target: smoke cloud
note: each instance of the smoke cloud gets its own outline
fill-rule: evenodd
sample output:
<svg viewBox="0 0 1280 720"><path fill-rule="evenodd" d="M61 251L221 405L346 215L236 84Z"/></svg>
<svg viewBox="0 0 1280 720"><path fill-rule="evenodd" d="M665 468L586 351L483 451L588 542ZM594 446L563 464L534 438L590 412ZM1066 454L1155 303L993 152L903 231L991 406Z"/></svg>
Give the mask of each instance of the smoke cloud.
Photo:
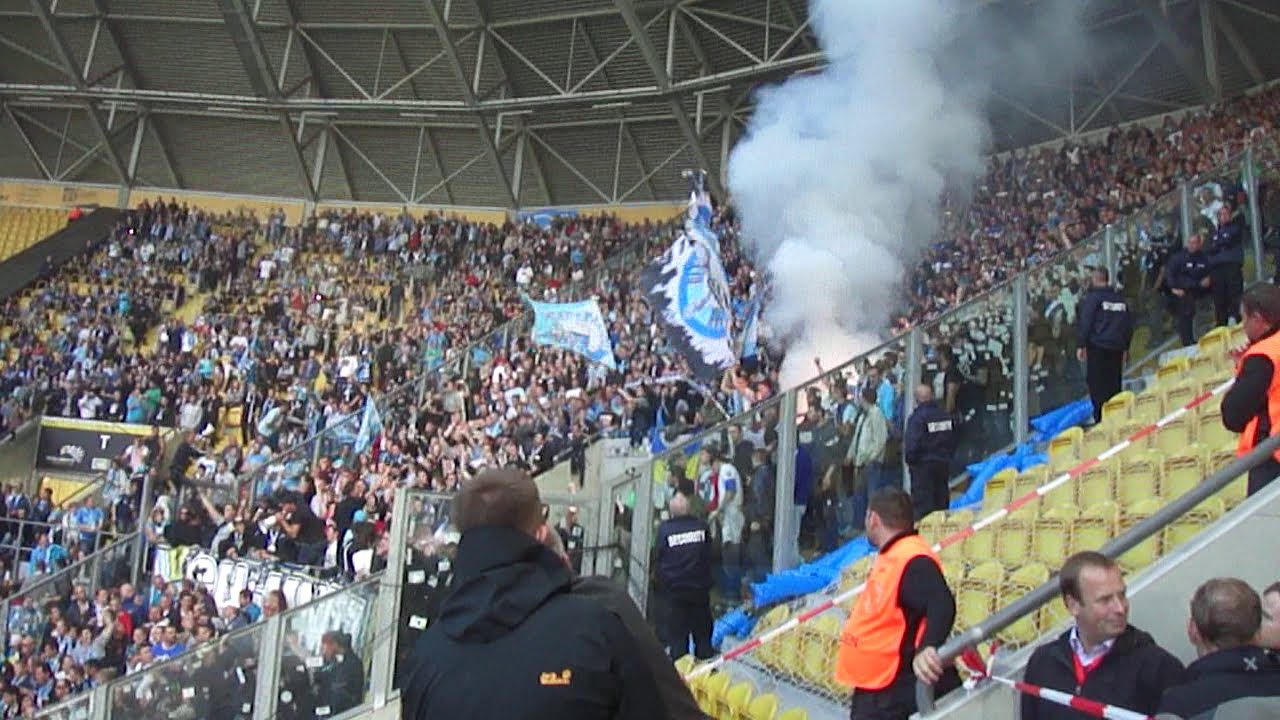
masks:
<svg viewBox="0 0 1280 720"><path fill-rule="evenodd" d="M728 179L747 249L768 274L772 297L764 319L787 350L781 384L790 388L813 376L815 356L828 369L878 345L890 314L900 306L906 271L936 232L942 195L946 187L969 187L984 167L988 136L986 108L993 73L1022 72L985 54L1011 50L1006 34L986 44L981 24L961 15L972 12L972 4L947 0L810 0L810 18L829 65L820 73L794 76L785 83L758 91L756 111L729 160ZM1035 40L1022 33L1016 49L1032 48Z"/></svg>

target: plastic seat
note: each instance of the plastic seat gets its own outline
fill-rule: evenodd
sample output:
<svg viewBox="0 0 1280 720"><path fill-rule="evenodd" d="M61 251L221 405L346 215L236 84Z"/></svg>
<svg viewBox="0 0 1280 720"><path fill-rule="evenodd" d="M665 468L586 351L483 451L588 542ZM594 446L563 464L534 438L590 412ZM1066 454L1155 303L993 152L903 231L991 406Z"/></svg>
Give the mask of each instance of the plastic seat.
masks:
<svg viewBox="0 0 1280 720"><path fill-rule="evenodd" d="M1020 568L1007 578L1003 593L1003 602L1008 602L1027 593L1048 581L1051 575L1050 571L1042 564L1037 563ZM1006 643L1019 647L1034 643L1041 633L1039 612L1032 612L1015 622L1003 631L1000 636Z"/></svg>
<svg viewBox="0 0 1280 720"><path fill-rule="evenodd" d="M1164 459L1162 471L1161 488L1161 495L1170 500L1177 498L1194 488L1207 476L1202 458L1203 454L1202 449L1197 446L1187 448L1187 454L1173 455Z"/></svg>
<svg viewBox="0 0 1280 720"><path fill-rule="evenodd" d="M1071 427L1061 432L1050 440L1048 453L1053 467L1058 468L1070 467L1081 460L1080 453L1084 432L1080 427Z"/></svg>
<svg viewBox="0 0 1280 720"><path fill-rule="evenodd" d="M1070 548L1072 553L1088 550L1097 550L1115 535L1118 524L1118 506L1112 501L1105 501L1091 506L1072 522L1070 541Z"/></svg>
<svg viewBox="0 0 1280 720"><path fill-rule="evenodd" d="M1008 517L1000 523L1000 529L996 536L996 557L1006 567L1018 567L1026 562L1031 547L1035 526L1035 509L1029 505L1019 510L1018 518Z"/></svg>
<svg viewBox="0 0 1280 720"><path fill-rule="evenodd" d="M1017 476L1013 486L1013 490L1009 497L1010 501L1015 500L1035 491L1041 486L1047 483L1049 478L1048 465L1036 465L1025 470Z"/></svg>
<svg viewBox="0 0 1280 720"><path fill-rule="evenodd" d="M1004 506L1010 500L1010 494L1018 477L1018 471L1012 467L1000 471L987 480L983 490L983 510L985 514Z"/></svg>
<svg viewBox="0 0 1280 720"><path fill-rule="evenodd" d="M936 542L944 537L942 534L945 517L945 513L936 510L925 517L917 524L917 530L920 535L931 542ZM984 498L986 493L989 493L991 489L991 481L989 480L984 492Z"/></svg>
<svg viewBox="0 0 1280 720"><path fill-rule="evenodd" d="M1166 455L1171 455L1181 452L1189 445L1195 443L1196 437L1196 423L1189 414L1172 421L1159 429L1150 436L1150 445L1152 450L1157 450Z"/></svg>
<svg viewBox="0 0 1280 720"><path fill-rule="evenodd" d="M1136 396L1132 391L1122 391L1113 397L1104 404L1102 412L1103 423L1109 424L1130 420Z"/></svg>
<svg viewBox="0 0 1280 720"><path fill-rule="evenodd" d="M996 545L996 537L999 531L1003 529L997 524L978 531L964 540L960 544L963 549L963 556L970 564L977 564L995 557Z"/></svg>
<svg viewBox="0 0 1280 720"><path fill-rule="evenodd" d="M1160 496L1160 472L1161 462L1159 453L1138 453L1122 455L1122 461L1115 482L1115 498L1122 508L1147 499Z"/></svg>
<svg viewBox="0 0 1280 720"><path fill-rule="evenodd" d="M738 720L744 717L746 708L754 693L754 687L749 681L742 681L730 687L722 697L717 715L724 720Z"/></svg>
<svg viewBox="0 0 1280 720"><path fill-rule="evenodd" d="M1103 463L1087 470L1077 477L1076 494L1075 500L1078 507L1089 508L1099 503L1112 500L1114 495L1113 465L1109 463Z"/></svg>
<svg viewBox="0 0 1280 720"><path fill-rule="evenodd" d="M675 661L674 665L679 675L685 676L692 670L695 665L696 661L693 655L684 655Z"/></svg>
<svg viewBox="0 0 1280 720"><path fill-rule="evenodd" d="M702 695L696 698L701 709L706 713L714 716L724 695L728 689L731 679L727 672L718 672L710 675L701 685Z"/></svg>
<svg viewBox="0 0 1280 720"><path fill-rule="evenodd" d="M1193 538L1225 513L1225 503L1221 497L1211 497L1163 529L1162 540L1163 548L1166 553L1171 551Z"/></svg>
<svg viewBox="0 0 1280 720"><path fill-rule="evenodd" d="M778 710L779 701L777 695L771 693L767 693L758 696L751 700L746 709L745 716L746 720L775 720Z"/></svg>
<svg viewBox="0 0 1280 720"><path fill-rule="evenodd" d="M962 582L962 586L966 588L985 591L993 597L998 596L1000 589L1003 584L1005 575L1005 567L997 560L991 559L976 565L967 572L965 578Z"/></svg>
<svg viewBox="0 0 1280 720"><path fill-rule="evenodd" d="M800 707L796 707L785 710L776 720L810 720L806 709Z"/></svg>
<svg viewBox="0 0 1280 720"><path fill-rule="evenodd" d="M1084 459L1093 459L1114 445L1113 434L1124 421L1119 419L1113 423L1109 423L1104 419L1103 424L1091 429L1084 434L1081 450L1081 454Z"/></svg>
<svg viewBox="0 0 1280 720"><path fill-rule="evenodd" d="M1139 426L1149 424L1159 418L1164 413L1164 396L1158 385L1145 390L1136 397L1131 412L1131 422L1122 425L1135 424Z"/></svg>
<svg viewBox="0 0 1280 720"><path fill-rule="evenodd" d="M1126 571L1131 573L1142 569L1154 563L1161 556L1161 533L1156 533L1140 543L1119 558L1119 563ZM1152 498L1142 501L1124 509L1119 528L1121 532L1125 531L1160 510L1163 504L1160 500Z"/></svg>
<svg viewBox="0 0 1280 720"><path fill-rule="evenodd" d="M1074 518L1055 516L1051 512L1049 516L1041 518L1037 521L1032 542L1031 556L1050 566L1057 567L1070 555L1071 532Z"/></svg>
<svg viewBox="0 0 1280 720"><path fill-rule="evenodd" d="M1216 353L1224 353L1227 349L1229 340L1232 334L1231 329L1225 326L1218 326L1206 332L1197 342L1198 352L1199 356L1210 356Z"/></svg>
<svg viewBox="0 0 1280 720"><path fill-rule="evenodd" d="M1161 385L1170 386L1182 379L1189 369L1189 360L1185 357L1177 357L1157 369L1156 376L1157 380Z"/></svg>
<svg viewBox="0 0 1280 720"><path fill-rule="evenodd" d="M957 631L969 628L987 619L993 611L998 598L994 593L984 589L962 589L957 595L957 605L955 627Z"/></svg>
<svg viewBox="0 0 1280 720"><path fill-rule="evenodd" d="M1193 377L1189 377L1165 389L1165 413L1170 413L1190 403L1199 392L1199 380Z"/></svg>
<svg viewBox="0 0 1280 720"><path fill-rule="evenodd" d="M1236 441L1237 436L1225 428L1221 421L1220 415L1202 415L1198 421L1198 438L1200 443L1211 448L1226 446Z"/></svg>

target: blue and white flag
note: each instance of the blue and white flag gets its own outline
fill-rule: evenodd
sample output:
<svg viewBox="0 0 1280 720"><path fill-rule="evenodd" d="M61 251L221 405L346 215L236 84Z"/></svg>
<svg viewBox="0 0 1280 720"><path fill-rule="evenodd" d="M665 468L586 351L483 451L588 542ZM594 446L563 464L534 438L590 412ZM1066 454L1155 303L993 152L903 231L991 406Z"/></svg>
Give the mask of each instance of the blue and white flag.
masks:
<svg viewBox="0 0 1280 720"><path fill-rule="evenodd" d="M595 300L567 303L544 303L526 299L534 310L535 316L532 338L535 343L563 348L580 354L611 369L616 369L617 365L603 316Z"/></svg>
<svg viewBox="0 0 1280 720"><path fill-rule="evenodd" d="M684 230L687 235L705 244L711 252L718 256L720 251L718 234L711 228L713 213L710 193L706 189L707 180L705 171L686 171L685 175L690 181L691 188L684 226Z"/></svg>
<svg viewBox="0 0 1280 720"><path fill-rule="evenodd" d="M354 449L357 455L362 454L372 447L377 437L381 434L383 426L380 413L373 399L370 395L366 401L361 421L354 445Z"/></svg>
<svg viewBox="0 0 1280 720"><path fill-rule="evenodd" d="M731 330L732 308L728 281L719 255L716 235L704 221L710 217L709 203L696 181L700 174L695 173L685 232L681 233L666 252L642 271L640 281L647 300L666 332L668 341L676 352L686 358L695 377L707 383L718 383L722 371L734 365L737 357Z"/></svg>
<svg viewBox="0 0 1280 720"><path fill-rule="evenodd" d="M740 357L744 359L753 358L758 355L760 302L758 297L753 299L745 311L745 319L740 340Z"/></svg>

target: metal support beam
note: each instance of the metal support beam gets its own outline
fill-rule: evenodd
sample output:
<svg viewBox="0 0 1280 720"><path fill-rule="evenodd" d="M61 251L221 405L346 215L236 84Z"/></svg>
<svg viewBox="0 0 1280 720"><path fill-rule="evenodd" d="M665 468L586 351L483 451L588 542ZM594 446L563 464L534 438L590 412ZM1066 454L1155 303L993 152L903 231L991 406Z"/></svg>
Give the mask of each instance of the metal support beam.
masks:
<svg viewBox="0 0 1280 720"><path fill-rule="evenodd" d="M280 101L284 96L279 85L268 54L245 0L218 0L218 5L223 15L225 26L241 60L244 69L255 92L262 97ZM277 113L277 118L298 177L306 200L312 202L318 201L318 194L288 113L282 110Z"/></svg>
<svg viewBox="0 0 1280 720"><path fill-rule="evenodd" d="M340 139L392 190L401 200L406 205L410 204L410 199L404 191L382 171L372 159L367 156L358 146L339 129L335 126L331 130Z"/></svg>
<svg viewBox="0 0 1280 720"><path fill-rule="evenodd" d="M424 128L425 132L424 138L437 173L442 180L447 177L438 145L435 139L434 134L430 129ZM445 192L447 201L451 205L456 204L454 195L447 181L442 188ZM424 198L431 193L426 193L420 196Z"/></svg>
<svg viewBox="0 0 1280 720"><path fill-rule="evenodd" d="M163 135L158 123L152 118L147 124L148 128L157 144L164 165L174 188L182 189L187 186L177 168L170 146Z"/></svg>
<svg viewBox="0 0 1280 720"><path fill-rule="evenodd" d="M0 102L0 108L13 126L24 146L27 150L35 168L45 180L50 180L54 177L46 165L26 131L18 120L10 106L6 103Z"/></svg>
<svg viewBox="0 0 1280 720"><path fill-rule="evenodd" d="M1215 5L1212 9L1218 27L1254 84L1262 84L1266 79L1255 57L1239 32L1220 7Z"/></svg>
<svg viewBox="0 0 1280 720"><path fill-rule="evenodd" d="M645 178L644 183L652 200L659 200L658 195L650 179L652 175L643 157L640 152L639 145L630 129L625 122L622 122L622 134L641 174ZM584 30L584 46L592 62L601 68L601 71L606 82L612 85L612 80L605 65L601 63L597 49L589 34ZM678 17L678 13L672 13L672 18ZM613 196L617 197L616 190Z"/></svg>
<svg viewBox="0 0 1280 720"><path fill-rule="evenodd" d="M1197 52L1182 40L1169 18L1164 15L1155 3L1141 3L1142 13L1154 30L1161 43L1169 50L1184 75L1196 89L1205 102L1214 102L1212 85L1203 71L1203 66Z"/></svg>
<svg viewBox="0 0 1280 720"><path fill-rule="evenodd" d="M343 155L341 144L334 143L332 137L336 131L333 123L326 126L325 133L330 137L328 141L333 147L333 151L338 162L342 180L349 198L353 201L357 201L358 197L355 190L355 185L350 171L350 167Z"/></svg>
<svg viewBox="0 0 1280 720"><path fill-rule="evenodd" d="M55 179L65 181L73 180L103 151L104 144L99 142L87 150L58 174ZM127 122L110 130L110 134L113 139L135 127L135 124L139 122L141 116L135 113L132 118ZM132 173L128 173L128 178L132 181Z"/></svg>
<svg viewBox="0 0 1280 720"><path fill-rule="evenodd" d="M1115 83L1085 114L1083 120L1073 126L1073 131L1077 133L1086 130L1098 114L1129 82L1134 76L1148 61L1160 44L1160 39L1154 39Z"/></svg>
<svg viewBox="0 0 1280 720"><path fill-rule="evenodd" d="M1058 133L1064 138L1072 134L1070 130L1056 123L1033 110L1021 102L1007 96L999 92L993 92L992 97L1008 105L1028 117L1053 130Z"/></svg>
<svg viewBox="0 0 1280 720"><path fill-rule="evenodd" d="M82 92L88 90L87 85L67 44L56 24L49 8L45 5L44 0L30 0L30 5L55 51L63 71L71 80L76 89ZM113 145L106 125L97 109L90 102L86 101L82 105L95 132L104 146L108 161L122 185L128 185L129 177L123 161Z"/></svg>
<svg viewBox="0 0 1280 720"><path fill-rule="evenodd" d="M1219 63L1216 28L1215 30L1213 7L1210 0L1199 0L1198 7L1204 59L1204 71L1211 88L1215 103L1222 100L1222 79L1219 72Z"/></svg>
<svg viewBox="0 0 1280 720"><path fill-rule="evenodd" d="M144 112L139 114L132 143L127 167L130 180L130 187L138 183L137 167L140 159L142 146L145 135L146 127L150 121L149 115Z"/></svg>
<svg viewBox="0 0 1280 720"><path fill-rule="evenodd" d="M635 10L634 0L613 0L618 9L658 86L662 93L669 93L672 86L670 77L666 74L662 59L658 54ZM710 171L711 165L701 145L701 139L689 119L679 98L671 95L666 99L671 108L675 120L685 138L694 157L702 169ZM708 180L714 193L720 197L725 197L724 188L721 182L719 172L709 172Z"/></svg>
<svg viewBox="0 0 1280 720"><path fill-rule="evenodd" d="M423 0L425 9L453 71L466 106L474 110L478 105L478 99L472 90L469 77L458 53L457 48L443 15L433 0ZM488 157L500 190L504 193L504 197L512 208L518 207L518 203L485 120L479 112L475 112L474 121L484 152Z"/></svg>

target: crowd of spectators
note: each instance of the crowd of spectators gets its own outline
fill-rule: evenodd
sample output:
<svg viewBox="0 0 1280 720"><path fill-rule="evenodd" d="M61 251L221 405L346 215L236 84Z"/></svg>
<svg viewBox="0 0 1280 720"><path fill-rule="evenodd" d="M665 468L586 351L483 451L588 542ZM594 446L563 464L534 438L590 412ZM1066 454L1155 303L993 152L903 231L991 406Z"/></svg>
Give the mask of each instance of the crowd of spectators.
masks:
<svg viewBox="0 0 1280 720"><path fill-rule="evenodd" d="M47 413L175 427L180 435L169 466L160 467L166 449L142 443L115 463L96 532L143 529L154 542L204 545L223 557L275 560L313 566L322 572L359 576L385 562L386 529L396 488L405 484L448 492L484 467L512 464L543 472L565 457L581 473L586 445L599 434L620 434L639 447L658 423L677 435L749 409L777 389L776 349L730 374L718 388L693 387L633 284L639 268L666 245L676 226L666 222L626 225L606 216L496 225L448 217L329 212L288 227L283 215L219 217L158 200L129 212L110 236L7 305L0 415L10 426L41 402ZM1199 180L1247 143L1270 139L1280 92L1269 91L1160 125L1114 128L1102 142L1022 151L995 158L964 210L955 204L914 275L898 329L920 324L1073 245L1118 217L1142 208L1183 181ZM811 391L802 427L812 454L805 529L821 547L857 528L858 512L844 504L850 471L868 457L895 468L904 373L895 354L858 368L858 380L833 380ZM1004 433L1012 353L1006 304L993 302L931 331L925 346L930 379L941 402L982 435ZM523 296L547 301L598 297L618 359L618 371L592 366L573 353L532 345L522 324L494 333L525 310ZM1032 355L1043 378L1055 367L1071 372L1069 332L1080 270L1089 257L1039 278L1033 289ZM738 542L768 536L772 420L759 418L724 450L745 482L746 527ZM75 560L93 546L73 520L84 508L51 508L44 516L50 531L19 538L34 551L10 559L9 585ZM732 210L723 207L715 216L737 311L764 290L738 244ZM890 430L880 448L854 448L847 432L850 409L867 401L883 415ZM1176 231L1169 218L1153 216L1123 247L1140 274L1143 255ZM355 452L364 407L373 399L382 415L382 434L369 450ZM1212 177L1218 188L1197 199L1205 208L1236 202L1231 177ZM172 313L193 292L206 294L199 316L189 322ZM702 480L714 458L674 476ZM114 634L89 624L90 640ZM141 497L148 475L154 498ZM321 441L302 440L327 429Z"/></svg>

